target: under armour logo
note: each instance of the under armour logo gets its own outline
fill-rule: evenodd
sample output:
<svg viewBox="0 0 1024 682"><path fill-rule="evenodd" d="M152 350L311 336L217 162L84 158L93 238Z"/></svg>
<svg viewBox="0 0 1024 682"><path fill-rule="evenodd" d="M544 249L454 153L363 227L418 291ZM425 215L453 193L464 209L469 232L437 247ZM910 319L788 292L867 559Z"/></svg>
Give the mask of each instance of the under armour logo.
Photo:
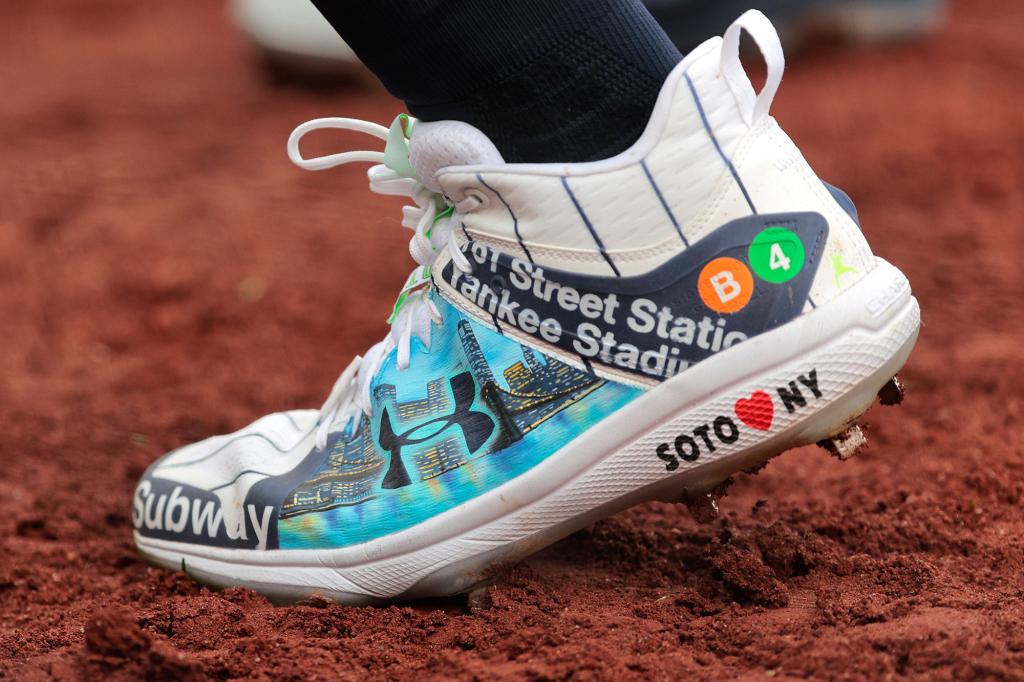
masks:
<svg viewBox="0 0 1024 682"><path fill-rule="evenodd" d="M412 481L401 456L402 448L409 445L417 445L433 439L449 428L455 426L460 427L470 455L474 453L487 442L495 427L494 420L485 413L471 410L476 392L475 384L471 373L465 372L449 379L454 403L453 414L439 417L416 426L401 434L394 432L387 407L382 412L379 434L379 445L390 453L390 465L381 485L384 489L393 489L410 485Z"/></svg>

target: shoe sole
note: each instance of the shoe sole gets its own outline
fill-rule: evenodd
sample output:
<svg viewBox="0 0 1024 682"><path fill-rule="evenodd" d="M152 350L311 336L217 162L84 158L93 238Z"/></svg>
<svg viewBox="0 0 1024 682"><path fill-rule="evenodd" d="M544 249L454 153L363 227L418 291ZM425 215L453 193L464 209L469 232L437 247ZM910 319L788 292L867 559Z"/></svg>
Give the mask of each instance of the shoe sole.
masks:
<svg viewBox="0 0 1024 682"><path fill-rule="evenodd" d="M737 472L758 466L786 450L840 436L865 411L904 364L916 341L921 314L904 275L881 259L876 268L837 299L784 326L718 354L648 392L592 428L530 471L468 502L409 529L359 545L330 550L250 550L217 548L151 539L135 533L137 548L153 563L172 570L182 569L195 580L217 588L239 586L254 589L281 604L317 597L348 604L366 604L399 599L444 596L468 591L500 574L504 568L595 521L644 501L695 499ZM727 422L739 427L736 438Z"/></svg>

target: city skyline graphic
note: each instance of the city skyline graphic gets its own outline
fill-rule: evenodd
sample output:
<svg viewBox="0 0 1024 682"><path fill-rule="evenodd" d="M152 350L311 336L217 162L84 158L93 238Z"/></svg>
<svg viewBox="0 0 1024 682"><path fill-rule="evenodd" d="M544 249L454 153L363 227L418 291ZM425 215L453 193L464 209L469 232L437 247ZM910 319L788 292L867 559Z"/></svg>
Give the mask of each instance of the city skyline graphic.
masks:
<svg viewBox="0 0 1024 682"><path fill-rule="evenodd" d="M381 384L374 389L375 408L373 419L361 418L354 433L338 432L329 442L327 455L317 472L285 497L280 510L281 519L361 503L378 496L381 491L433 480L480 457L494 456L560 412L588 395L606 383L601 379L520 345L521 359L499 370L502 381L497 379L470 323L463 318L457 325L457 337L464 359L446 375L427 380L425 397L401 401L395 384Z"/></svg>

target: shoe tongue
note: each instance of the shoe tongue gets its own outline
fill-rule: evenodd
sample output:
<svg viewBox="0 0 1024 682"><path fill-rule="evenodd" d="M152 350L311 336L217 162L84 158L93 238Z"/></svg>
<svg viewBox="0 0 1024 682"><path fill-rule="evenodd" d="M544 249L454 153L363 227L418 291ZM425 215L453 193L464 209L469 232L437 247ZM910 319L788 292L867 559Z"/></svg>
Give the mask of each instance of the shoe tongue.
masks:
<svg viewBox="0 0 1024 682"><path fill-rule="evenodd" d="M435 192L441 192L441 188L436 178L438 171L450 166L503 164L504 161L499 151L486 135L474 126L460 121L441 121L437 122L418 122L414 125L409 143L409 160L423 185Z"/></svg>

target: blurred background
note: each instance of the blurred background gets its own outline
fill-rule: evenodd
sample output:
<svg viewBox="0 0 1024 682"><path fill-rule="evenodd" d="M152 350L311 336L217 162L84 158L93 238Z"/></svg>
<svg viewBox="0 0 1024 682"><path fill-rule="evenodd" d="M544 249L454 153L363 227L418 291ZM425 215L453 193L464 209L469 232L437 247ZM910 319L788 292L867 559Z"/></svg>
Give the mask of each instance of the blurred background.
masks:
<svg viewBox="0 0 1024 682"><path fill-rule="evenodd" d="M1021 312L1024 188L1024 4L1018 0L696 1L649 0L651 8L684 50L720 31L744 8L757 3L781 24L787 44L787 73L773 111L822 177L852 194L875 251L907 272L925 309L922 339L904 374L910 392L902 409L871 412L868 453L842 466L812 448L789 453L733 487L715 524L699 527L677 506L647 505L597 525L529 560L494 588L501 613L475 615L453 605L394 610L274 609L253 595L210 593L183 578L148 568L132 550L128 513L132 486L150 460L175 446L240 427L266 412L319 405L349 358L377 341L410 265L398 201L369 194L361 167L310 175L290 166L284 151L289 131L307 119L333 114L388 123L400 110L306 4L271 0L132 2L125 0L6 0L0 11L0 315L0 673L57 677L126 670L218 676L300 675L307 665L358 675L385 661L391 672L488 670L531 653L534 672L557 677L586 665L598 676L670 669L721 675L785 668L803 675L860 674L1020 675L1024 584ZM89 630L91 613L116 605L126 633ZM365 141L333 134L311 140L309 154ZM352 653L360 646L390 651L375 663ZM560 616L570 600L580 612L571 623Z"/></svg>

